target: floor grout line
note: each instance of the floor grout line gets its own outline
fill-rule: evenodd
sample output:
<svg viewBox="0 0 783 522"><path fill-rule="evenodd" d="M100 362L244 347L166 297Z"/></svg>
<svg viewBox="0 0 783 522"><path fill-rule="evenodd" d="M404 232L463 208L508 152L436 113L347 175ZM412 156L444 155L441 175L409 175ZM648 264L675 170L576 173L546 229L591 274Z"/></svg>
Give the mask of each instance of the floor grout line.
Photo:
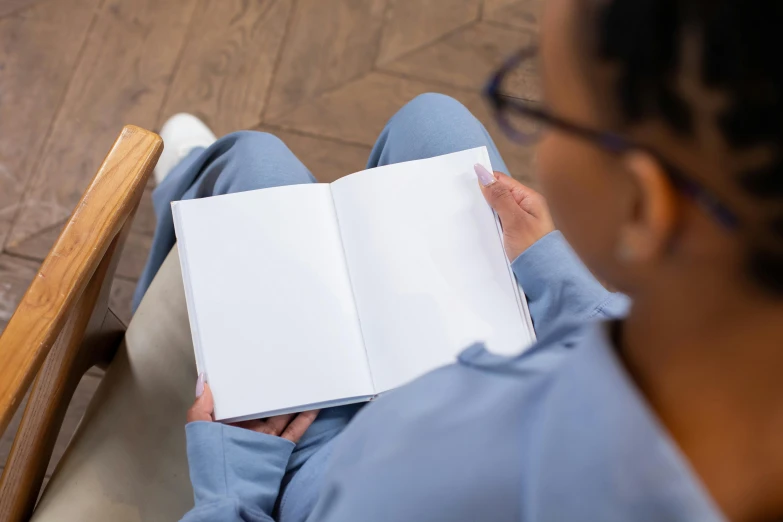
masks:
<svg viewBox="0 0 783 522"><path fill-rule="evenodd" d="M390 16L393 11L395 0L387 0L384 6L384 12L382 16L382 25L375 52L372 63L372 69L373 71L378 61L378 57L383 46L383 44L388 28L388 23Z"/></svg>
<svg viewBox="0 0 783 522"><path fill-rule="evenodd" d="M302 130L296 128L261 122L259 122L249 130L259 130L268 129L274 131L286 132L292 134L304 137L320 139L338 144L361 148L371 149L372 145L365 143L343 139Z"/></svg>
<svg viewBox="0 0 783 522"><path fill-rule="evenodd" d="M327 136L307 131L303 131L296 128L270 122L260 121L253 126L250 130L257 130L260 128L267 128L297 134L302 136L323 139L342 144L363 147L372 147L372 145L365 143ZM382 69L375 69L374 73L422 83L428 83L432 85L453 91L458 91L471 94L481 94L481 88L474 88L454 85L442 81L408 75L408 74ZM356 80L344 83L338 88L323 92L318 96L320 97L333 91L342 88ZM536 100L525 100L527 101L536 102Z"/></svg>
<svg viewBox="0 0 783 522"><path fill-rule="evenodd" d="M467 93L481 93L481 88L466 87L452 84L439 80L421 77L391 70L380 69L376 71L379 74L395 77L402 79L424 83L428 83L451 90L461 91Z"/></svg>
<svg viewBox="0 0 783 522"><path fill-rule="evenodd" d="M26 236L21 240L20 244L28 241L44 234L56 228L63 227L68 223L71 218L71 213L66 217L61 219L47 225L37 230L31 234ZM3 251L9 253L14 252L9 249L7 241L5 247ZM19 255L25 255L27 254L16 253ZM27 256L30 257L35 257L33 256ZM53 242L52 246L55 244Z"/></svg>
<svg viewBox="0 0 783 522"><path fill-rule="evenodd" d="M430 83L437 86L466 93L479 94L483 93L481 88L466 87L452 84L439 80L424 78L389 70L378 70L377 73L380 74L392 76L411 81L415 81L423 83ZM537 104L541 104L540 100L530 98L518 97L518 99Z"/></svg>
<svg viewBox="0 0 783 522"><path fill-rule="evenodd" d="M344 82L336 86L324 90L307 99L302 100L301 102L282 113L272 117L272 121L285 117L295 111L302 106L313 101L328 95L341 89L350 84L360 80L372 73L375 72L374 65L370 65L372 66L366 71L361 72L351 77L346 78ZM266 120L262 120L263 123L267 123Z"/></svg>
<svg viewBox="0 0 783 522"><path fill-rule="evenodd" d="M409 51L405 52L382 64L375 63L373 66L373 70L382 70L381 68L394 62L402 60L416 53L429 48L449 38L455 34L475 24L480 23L478 19L473 19L454 28L444 33L433 40Z"/></svg>
<svg viewBox="0 0 783 522"><path fill-rule="evenodd" d="M258 116L261 122L265 119L275 86L282 58L285 51L285 46L291 32L299 5L298 0L291 0L292 4L286 22L284 31L274 63L268 89L261 112Z"/></svg>
<svg viewBox="0 0 783 522"><path fill-rule="evenodd" d="M22 6L8 12L0 15L0 20L13 17L18 15L28 10L30 10L42 4L47 3L54 1L55 0L39 0L34 2L31 4Z"/></svg>
<svg viewBox="0 0 783 522"><path fill-rule="evenodd" d="M510 24L500 21L490 19L486 19L481 21L482 23L504 29L519 32L526 31L534 33L532 34L537 34L537 30L533 28L529 28L521 27Z"/></svg>
<svg viewBox="0 0 783 522"><path fill-rule="evenodd" d="M179 50L172 69L170 79L167 86L158 111L156 116L155 127L159 131L163 123L162 119L164 110L166 109L172 88L174 84L187 48L189 43L197 10L201 1L199 0L194 0L192 9L183 38L182 44Z"/></svg>
<svg viewBox="0 0 783 522"><path fill-rule="evenodd" d="M375 65L374 60L370 65L369 69L347 78L340 84L323 90L306 99L300 101L294 106L279 114L272 116L272 121L280 119L293 112L303 105L317 99L327 95L340 89L349 84L361 79L375 71ZM380 34L383 29L379 32L379 36L375 43L376 47L376 56L380 48ZM266 124L267 111L268 107L265 107L264 113L261 122ZM385 19L382 22L385 28Z"/></svg>
<svg viewBox="0 0 783 522"><path fill-rule="evenodd" d="M21 260L29 261L38 263L38 264L42 263L45 259L31 256L25 254L21 254L14 252L7 251L3 251L2 254L7 256Z"/></svg>

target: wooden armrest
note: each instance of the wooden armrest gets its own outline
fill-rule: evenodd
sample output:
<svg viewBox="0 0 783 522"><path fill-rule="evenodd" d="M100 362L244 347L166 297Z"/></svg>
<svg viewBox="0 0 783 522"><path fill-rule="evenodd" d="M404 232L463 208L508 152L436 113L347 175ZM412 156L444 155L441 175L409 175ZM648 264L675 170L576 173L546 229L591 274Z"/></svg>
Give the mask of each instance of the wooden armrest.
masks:
<svg viewBox="0 0 783 522"><path fill-rule="evenodd" d="M33 510L49 459L69 402L82 375L92 365L109 362L124 332L124 327L108 309L108 298L115 269L148 177L155 165L162 149L162 139L154 133L132 126L126 125L69 219L0 337L0 436L4 432L32 382L32 389L6 465L0 478L0 520L14 522L28 519Z"/></svg>
<svg viewBox="0 0 783 522"><path fill-rule="evenodd" d="M126 126L101 166L42 265L0 338L0 433L4 432L19 404L60 332L75 301L81 296L113 240L135 208L149 175L162 149L162 140L157 135L134 126Z"/></svg>

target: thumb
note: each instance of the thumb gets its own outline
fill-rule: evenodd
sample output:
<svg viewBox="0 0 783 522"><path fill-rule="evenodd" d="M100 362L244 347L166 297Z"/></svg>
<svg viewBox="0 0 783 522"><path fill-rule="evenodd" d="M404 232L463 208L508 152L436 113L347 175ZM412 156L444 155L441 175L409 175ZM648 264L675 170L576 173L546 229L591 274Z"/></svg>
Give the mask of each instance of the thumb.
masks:
<svg viewBox="0 0 783 522"><path fill-rule="evenodd" d="M521 210L513 195L508 177L502 174L497 173L491 174L486 168L479 164L475 164L474 168L479 179L481 190L487 202L499 215L501 222L515 217Z"/></svg>
<svg viewBox="0 0 783 522"><path fill-rule="evenodd" d="M198 396L192 407L188 411L187 418L187 422L202 421L210 422L213 421L214 401L209 385L204 382L203 393L199 396Z"/></svg>

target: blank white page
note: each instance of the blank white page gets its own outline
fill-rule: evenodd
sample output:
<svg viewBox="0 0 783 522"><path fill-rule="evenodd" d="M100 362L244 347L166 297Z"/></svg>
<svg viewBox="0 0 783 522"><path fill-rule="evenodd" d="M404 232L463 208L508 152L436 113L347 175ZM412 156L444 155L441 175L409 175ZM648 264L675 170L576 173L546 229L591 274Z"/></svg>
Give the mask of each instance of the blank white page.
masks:
<svg viewBox="0 0 783 522"><path fill-rule="evenodd" d="M495 215L481 194L473 166L479 162L492 171L486 148L482 147L429 159L380 167L342 178L331 185L367 352L376 390L382 392L400 385L438 366L453 362L458 353L476 341L484 342L495 353L518 353L532 342L533 335L517 285L504 254L501 237Z"/></svg>
<svg viewBox="0 0 783 522"><path fill-rule="evenodd" d="M173 209L189 314L199 370L205 372L215 398L215 416L220 420L251 417L270 412L307 409L303 405L372 395L373 388L339 233L329 185L311 184L266 189L175 203Z"/></svg>

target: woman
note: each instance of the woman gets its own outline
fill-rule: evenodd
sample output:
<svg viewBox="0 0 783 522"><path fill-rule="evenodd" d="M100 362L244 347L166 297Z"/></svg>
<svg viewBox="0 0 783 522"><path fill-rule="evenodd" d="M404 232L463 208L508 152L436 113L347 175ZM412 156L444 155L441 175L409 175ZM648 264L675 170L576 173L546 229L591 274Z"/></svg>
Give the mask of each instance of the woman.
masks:
<svg viewBox="0 0 783 522"><path fill-rule="evenodd" d="M486 145L501 175L476 169L481 188L503 223L507 254L527 295L539 337L536 347L515 358L500 358L476 348L462 354L457 364L439 369L361 409L349 407L282 417L232 426L211 422L212 397L201 380L186 430L196 505L184 520L440 521L507 520L777 520L783 518L783 191L783 71L773 57L783 23L783 9L777 2L724 0L549 0L542 23L539 59L547 101L543 110L503 95L504 69L488 89L503 123L514 139L531 119L546 128L538 147L538 178L546 199L512 180L485 130L460 104L439 95L425 95L408 104L389 123L372 152L369 167ZM162 184L157 195L167 200L312 180L308 172L276 138L242 133L225 137L206 150L196 149ZM162 222L149 273L173 242L169 222ZM633 304L601 287L573 254L564 237L594 275L630 296ZM507 67L537 55L529 50Z"/></svg>

